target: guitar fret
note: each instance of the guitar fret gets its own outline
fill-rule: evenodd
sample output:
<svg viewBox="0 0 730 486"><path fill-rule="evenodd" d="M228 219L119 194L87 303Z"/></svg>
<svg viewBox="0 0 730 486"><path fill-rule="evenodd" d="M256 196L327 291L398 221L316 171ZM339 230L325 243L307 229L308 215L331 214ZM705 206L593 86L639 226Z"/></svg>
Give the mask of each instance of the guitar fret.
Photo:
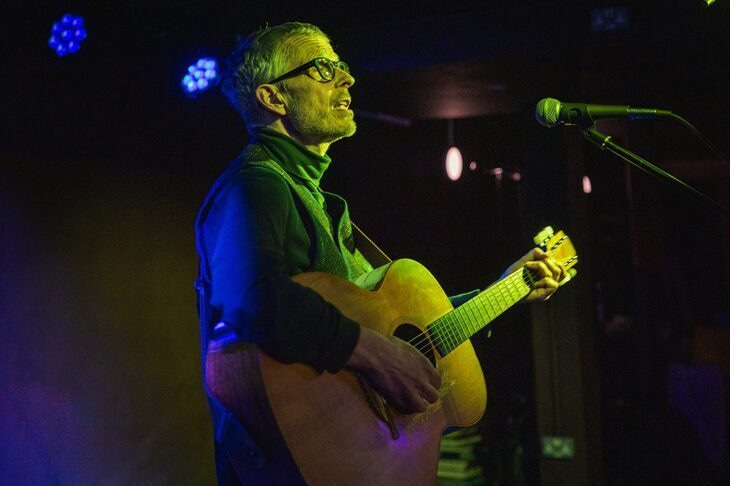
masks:
<svg viewBox="0 0 730 486"><path fill-rule="evenodd" d="M458 345L460 341L459 336L459 320L453 318L451 328L451 346L454 350Z"/></svg>
<svg viewBox="0 0 730 486"><path fill-rule="evenodd" d="M456 345L456 338L454 334L455 322L455 316L452 315L449 320L449 324L447 327L447 339L449 347L449 351L455 349Z"/></svg>
<svg viewBox="0 0 730 486"><path fill-rule="evenodd" d="M470 329L470 324L473 319L473 305L466 304L460 307L462 319L458 322L459 332L459 341L456 345L456 347L469 338L471 334Z"/></svg>
<svg viewBox="0 0 730 486"><path fill-rule="evenodd" d="M472 336L476 332L483 327L483 323L485 322L485 317L483 311L482 306L478 306L474 305L473 307L476 318L472 323L471 332Z"/></svg>
<svg viewBox="0 0 730 486"><path fill-rule="evenodd" d="M520 299L519 292L519 291L517 287L516 277L520 274L516 273L514 277L510 278L510 280L508 285L508 289L511 300L517 301Z"/></svg>
<svg viewBox="0 0 730 486"><path fill-rule="evenodd" d="M481 320L481 317L478 306L471 305L470 307L472 318L468 321L467 326L468 331L470 336L474 334L476 328L477 328L478 324Z"/></svg>
<svg viewBox="0 0 730 486"><path fill-rule="evenodd" d="M453 346L454 350L463 340L463 333L462 324L465 319L455 319L453 326L453 333L454 339Z"/></svg>
<svg viewBox="0 0 730 486"><path fill-rule="evenodd" d="M444 351L444 347L440 335L440 328L443 318L440 318L429 326L427 327L428 331L431 341L439 354L443 355Z"/></svg>
<svg viewBox="0 0 730 486"><path fill-rule="evenodd" d="M439 337L440 341L445 353L448 353L450 350L450 346L448 332L450 316L448 314L445 319L440 323L439 330Z"/></svg>
<svg viewBox="0 0 730 486"><path fill-rule="evenodd" d="M473 323L473 327L471 331L472 336L475 333L485 325L487 321L485 317L484 312L483 306L479 305L479 306L476 305L474 306L478 321Z"/></svg>
<svg viewBox="0 0 730 486"><path fill-rule="evenodd" d="M448 331L449 326L448 322L450 319L447 315L447 318L442 321L439 327L439 339L441 343L442 348L444 349L444 353L448 353L450 351L450 347Z"/></svg>
<svg viewBox="0 0 730 486"><path fill-rule="evenodd" d="M439 335L439 330L443 317L439 318L428 326L427 327L428 336L436 349L441 355L443 352L443 347Z"/></svg>
<svg viewBox="0 0 730 486"><path fill-rule="evenodd" d="M490 313L491 314L489 320L490 322L498 316L498 314L495 309L493 303L491 299L486 298L486 294L485 293L485 298L483 299L489 307Z"/></svg>
<svg viewBox="0 0 730 486"><path fill-rule="evenodd" d="M528 269L524 268L509 275L476 296L472 300L453 310L432 324L432 339L442 356L449 353L529 293L535 281L535 275Z"/></svg>
<svg viewBox="0 0 730 486"><path fill-rule="evenodd" d="M504 312L507 309L506 302L504 286L504 282L499 282L501 283L498 283L499 289L498 287L499 297L498 295L499 312L500 314Z"/></svg>
<svg viewBox="0 0 730 486"><path fill-rule="evenodd" d="M516 285L519 295L520 299L527 295L530 291L532 286L531 284L529 285L525 282L524 277L525 273L529 274L524 268L523 271L517 274L515 279Z"/></svg>
<svg viewBox="0 0 730 486"><path fill-rule="evenodd" d="M515 275L511 278L507 284L507 291L509 294L510 300L517 302L520 298L520 293L517 287L517 277L520 273L515 273Z"/></svg>
<svg viewBox="0 0 730 486"><path fill-rule="evenodd" d="M451 324L451 349L455 349L459 344L459 321L456 319L452 319Z"/></svg>
<svg viewBox="0 0 730 486"><path fill-rule="evenodd" d="M512 289L511 282L510 278L506 278L504 281L503 292L504 290L504 296L505 310L510 306L510 302L511 302L513 298L512 293Z"/></svg>
<svg viewBox="0 0 730 486"><path fill-rule="evenodd" d="M465 309L465 325L467 325L475 319L475 316L473 306L469 305L466 305L462 307L466 308Z"/></svg>
<svg viewBox="0 0 730 486"><path fill-rule="evenodd" d="M463 335L462 324L465 319L455 319L453 325L453 333L454 339L453 346L454 350L463 340Z"/></svg>

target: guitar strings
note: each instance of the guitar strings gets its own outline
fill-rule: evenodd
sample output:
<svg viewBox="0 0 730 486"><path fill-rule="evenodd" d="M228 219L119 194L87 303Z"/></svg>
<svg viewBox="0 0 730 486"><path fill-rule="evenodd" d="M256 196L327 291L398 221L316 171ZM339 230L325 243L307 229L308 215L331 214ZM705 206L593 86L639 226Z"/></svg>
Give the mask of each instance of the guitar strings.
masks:
<svg viewBox="0 0 730 486"><path fill-rule="evenodd" d="M524 284L521 273L527 274L527 278L531 282L530 286L534 284L535 277L528 268L524 273L520 269L493 286L493 290L498 294L496 299L498 305L494 305L487 297L486 291L475 298L482 300L491 307L493 315L487 310L486 316L476 307L477 313L471 307L455 309L432 323L428 327L430 331L429 335L421 333L419 342L414 342L415 338L410 341L420 352L425 353L431 350L432 341L438 348L445 350L444 355L456 348L473 334L488 324L513 304L503 304L512 299L516 301L524 296L514 281ZM487 321L474 330L469 323L478 320ZM468 334L463 331L465 322Z"/></svg>
<svg viewBox="0 0 730 486"><path fill-rule="evenodd" d="M408 342L424 354L431 349L431 342L437 345L444 343L448 345L448 352L454 349L469 336L464 335L460 332L458 318L465 319L469 319L469 316L463 316L464 310L459 311L458 307L427 326L430 330L431 340L429 340L429 336L423 333ZM505 286L509 291L509 295L516 286L513 282L520 273L528 273L532 271L523 267L493 285L493 291L499 292L501 298L504 298L504 294ZM485 319L481 312L479 316L473 313L470 319ZM498 310L495 316L488 320L487 324L505 310L507 308ZM484 299L486 296L486 291L475 297ZM528 275L528 279L534 283L534 275ZM421 339L417 342L414 342L415 339Z"/></svg>
<svg viewBox="0 0 730 486"><path fill-rule="evenodd" d="M519 300L527 295L534 288L539 276L532 270L524 266L494 284L473 299L483 297L485 301L494 310L490 300L486 299L486 292L493 287L507 303L513 296L512 291L517 290L519 298L512 303L507 305L504 309L499 309L492 318L487 310L488 321L475 330L469 329L470 335L463 335L463 323L458 319L465 320L468 328L469 322L475 319L484 320L481 310L477 307L478 316L474 313L474 309L470 307L463 311L458 310L461 308L454 309L426 326L425 332L420 332L419 335L409 340L408 343L415 347L418 351L425 355L427 351L432 351L432 342L437 348L444 343L449 347L441 346L445 351L444 356L456 348L473 334L487 325ZM529 290L523 294L517 289L518 285L513 283L519 273L521 283L527 284ZM553 253L568 237L564 236L550 248L549 253ZM467 316L460 316L468 310L472 311L471 319ZM525 276L528 282L524 282ZM505 299L505 289L507 295Z"/></svg>
<svg viewBox="0 0 730 486"><path fill-rule="evenodd" d="M455 348L471 336L463 335L462 331L463 325L459 320L483 320L484 316L479 310L479 316L472 312L471 318L459 314L465 314L466 310L459 311L459 307L442 316L426 326L426 332L422 332L407 342L413 346L420 352L425 355L432 350L432 342L437 348L447 349L446 354ZM502 298L506 301L514 298L513 291L517 290L517 296L521 293L518 288L519 286L515 281L526 284L524 277L529 281L528 288L532 289L537 280L537 276L533 270L523 267L490 286L501 295L496 300ZM478 329L474 330L469 330L472 334L487 325L513 304L509 304L503 309L499 309L494 316L490 317L487 310L487 322ZM485 299L488 289L473 298L475 300L480 298ZM488 305L494 310L490 300L485 300ZM447 346L439 346L444 344Z"/></svg>
<svg viewBox="0 0 730 486"><path fill-rule="evenodd" d="M466 312L457 308L426 326L432 329L431 338L423 332L408 342L423 354L427 354L431 349L431 341L438 345L444 343L448 345L448 352L456 348L462 342L469 337L460 332L458 318L469 320L470 316L462 316ZM530 282L530 286L534 285L535 276L531 270L523 267L493 285L493 289L499 293L501 298L508 297L513 297L513 291L517 286L514 282L518 276L521 283L525 283L522 278L524 274ZM499 309L492 318L488 314L486 319L480 311L478 316L472 311L471 320L488 320L487 324L507 309L510 305L503 309ZM486 296L486 291L475 297L484 300ZM494 306L489 305L494 311ZM491 302L486 299L486 303Z"/></svg>
<svg viewBox="0 0 730 486"><path fill-rule="evenodd" d="M488 321L475 330L470 329L469 321L485 319L480 310L477 306L478 317L471 307L460 311L461 307L454 309L427 325L425 330L407 342L413 346L424 355L433 351L434 346L445 350L444 356L455 349L473 334L487 325L519 300L529 294L529 290L533 290L539 276L532 270L524 266L494 284L473 299L482 298L494 310L492 303L486 296L487 291L492 289L500 294L496 301L503 297L507 301L513 298L512 291L517 290L519 298L502 309L498 308L493 318L489 316L489 311L487 311ZM529 288L528 292L520 295L521 291L517 289L518 285L513 283L517 274L522 278L518 279ZM550 254L568 237L564 236L559 242L550 248ZM463 334L464 319L471 334L467 335ZM471 310L471 317L465 316L466 310ZM563 264L569 263L574 257Z"/></svg>
<svg viewBox="0 0 730 486"><path fill-rule="evenodd" d="M486 292L476 296L492 309L486 309L486 317L478 307L460 308L429 325L435 332L431 333L433 341L437 344L446 344L447 353L455 348L473 334L488 324L513 304L507 302L511 300L517 301L525 295L523 285L528 283L524 281L523 276L530 282L529 286L533 287L536 276L528 269L520 269L496 284L493 289L497 294L497 306L488 298ZM424 342L428 337L424 335L422 340L415 344L421 353L425 347L430 347L430 343ZM476 329L470 324L480 320L485 322ZM468 333L463 333L466 328Z"/></svg>
<svg viewBox="0 0 730 486"><path fill-rule="evenodd" d="M493 291L497 293L496 302L496 307L491 300L487 298L487 293L485 292L476 297L490 305L493 315L488 311L486 318L478 307L463 307L448 315L440 322L434 323L433 327L436 331L434 341L444 341L448 346L447 353L454 349L471 335L486 325L512 305L506 302L510 300L517 301L525 295L516 283L524 284L523 276L530 269L520 269L515 272L493 286ZM472 329L470 323L478 320L487 321L477 329ZM464 333L464 320L466 320L468 334ZM534 276L527 274L529 281L534 282ZM420 348L422 343L418 343Z"/></svg>

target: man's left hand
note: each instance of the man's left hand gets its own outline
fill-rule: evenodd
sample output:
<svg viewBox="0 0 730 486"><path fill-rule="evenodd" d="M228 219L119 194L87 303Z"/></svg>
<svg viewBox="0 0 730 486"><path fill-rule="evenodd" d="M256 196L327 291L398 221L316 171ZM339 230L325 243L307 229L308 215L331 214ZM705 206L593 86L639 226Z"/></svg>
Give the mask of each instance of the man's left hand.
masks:
<svg viewBox="0 0 730 486"><path fill-rule="evenodd" d="M529 294L522 300L526 302L541 301L545 301L556 291L559 286L559 282L565 277L565 273L562 267L551 257L545 252L538 248L534 248L518 260L505 270L501 278L506 277L523 266L534 272L538 278Z"/></svg>

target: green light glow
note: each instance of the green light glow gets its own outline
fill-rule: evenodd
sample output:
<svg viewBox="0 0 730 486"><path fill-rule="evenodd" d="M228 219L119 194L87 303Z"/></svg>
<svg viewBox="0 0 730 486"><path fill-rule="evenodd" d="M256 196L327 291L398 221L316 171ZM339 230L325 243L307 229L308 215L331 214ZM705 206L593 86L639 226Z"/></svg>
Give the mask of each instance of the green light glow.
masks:
<svg viewBox="0 0 730 486"><path fill-rule="evenodd" d="M715 2L715 0L706 0L707 6L709 6Z"/></svg>

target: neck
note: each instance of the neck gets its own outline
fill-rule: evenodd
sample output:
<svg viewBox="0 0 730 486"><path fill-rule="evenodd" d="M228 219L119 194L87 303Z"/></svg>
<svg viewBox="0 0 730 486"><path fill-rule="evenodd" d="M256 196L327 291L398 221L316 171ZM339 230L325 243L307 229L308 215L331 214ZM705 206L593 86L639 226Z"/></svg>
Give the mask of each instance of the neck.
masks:
<svg viewBox="0 0 730 486"><path fill-rule="evenodd" d="M283 123L281 119L277 119L266 127L273 130L274 130L287 136L308 149L320 155L324 156L332 142L312 143L304 139L297 131Z"/></svg>
<svg viewBox="0 0 730 486"><path fill-rule="evenodd" d="M532 271L524 267L495 283L467 302L441 317L427 326L429 335L442 358L513 305L523 299L529 292L538 278Z"/></svg>

